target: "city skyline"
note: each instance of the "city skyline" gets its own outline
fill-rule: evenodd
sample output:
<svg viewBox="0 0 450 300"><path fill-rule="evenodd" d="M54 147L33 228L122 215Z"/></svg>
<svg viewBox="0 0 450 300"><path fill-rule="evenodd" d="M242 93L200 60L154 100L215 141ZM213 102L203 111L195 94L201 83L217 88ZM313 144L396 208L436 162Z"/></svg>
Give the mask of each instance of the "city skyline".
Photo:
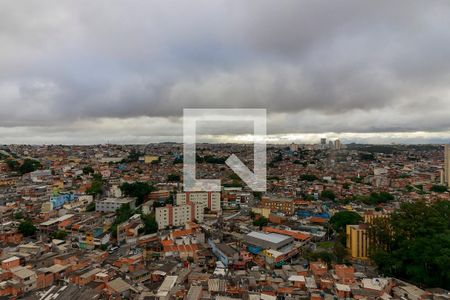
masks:
<svg viewBox="0 0 450 300"><path fill-rule="evenodd" d="M414 300L450 299L450 0L397 0L313 0L171 0L76 0L1 0L0 13L0 299L49 300L81 299L182 300L318 300L351 299Z"/></svg>

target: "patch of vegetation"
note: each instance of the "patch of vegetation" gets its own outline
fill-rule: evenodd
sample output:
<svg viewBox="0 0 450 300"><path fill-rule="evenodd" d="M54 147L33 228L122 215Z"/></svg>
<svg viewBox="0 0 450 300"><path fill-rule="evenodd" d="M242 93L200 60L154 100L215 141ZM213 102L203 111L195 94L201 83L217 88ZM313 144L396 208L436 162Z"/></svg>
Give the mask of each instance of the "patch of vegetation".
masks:
<svg viewBox="0 0 450 300"><path fill-rule="evenodd" d="M23 219L24 217L22 212L20 210L18 213L17 211L14 215L14 219L19 220Z"/></svg>
<svg viewBox="0 0 450 300"><path fill-rule="evenodd" d="M439 193L443 193L448 191L448 188L446 186L440 185L433 185L430 190L430 191Z"/></svg>
<svg viewBox="0 0 450 300"><path fill-rule="evenodd" d="M368 205L378 205L380 204L389 202L394 200L395 198L393 195L387 192L382 192L378 193L374 192L367 196L359 195L352 197L352 201L356 202L360 202L365 204Z"/></svg>
<svg viewBox="0 0 450 300"><path fill-rule="evenodd" d="M328 249L332 249L334 248L334 244L336 244L332 241L324 241L326 242L321 242L317 243L317 245L319 248Z"/></svg>
<svg viewBox="0 0 450 300"><path fill-rule="evenodd" d="M374 161L375 159L375 157L373 153L360 153L359 156L360 159L364 161Z"/></svg>
<svg viewBox="0 0 450 300"><path fill-rule="evenodd" d="M83 174L87 175L90 174L94 174L95 171L94 170L92 167L93 166L87 166L82 169Z"/></svg>
<svg viewBox="0 0 450 300"><path fill-rule="evenodd" d="M11 171L20 173L22 175L33 172L37 170L42 167L41 163L39 161L32 159L25 159L21 164L16 160L12 159L8 159L6 162L8 167Z"/></svg>
<svg viewBox="0 0 450 300"><path fill-rule="evenodd" d="M148 234L156 233L158 230L158 225L157 223L154 215L143 215L142 213L141 218L144 224L144 228L141 231L141 233Z"/></svg>
<svg viewBox="0 0 450 300"><path fill-rule="evenodd" d="M145 154L140 152L139 152L135 150L132 150L129 154L127 158L124 159L120 162L125 163L130 163L139 161L139 158Z"/></svg>
<svg viewBox="0 0 450 300"><path fill-rule="evenodd" d="M148 194L155 190L154 186L147 182L136 182L130 183L124 182L120 187L121 191L123 192L125 196L131 197L135 197L137 198L136 203L137 206L141 205L144 201Z"/></svg>
<svg viewBox="0 0 450 300"><path fill-rule="evenodd" d="M95 211L95 203L94 201L90 203L86 206L86 211L89 212Z"/></svg>
<svg viewBox="0 0 450 300"><path fill-rule="evenodd" d="M261 229L268 224L268 219L262 216L258 217L260 218L254 220L253 223L254 226L258 226Z"/></svg>
<svg viewBox="0 0 450 300"><path fill-rule="evenodd" d="M35 235L37 229L33 224L31 221L25 220L19 224L18 230L23 236L27 237Z"/></svg>
<svg viewBox="0 0 450 300"><path fill-rule="evenodd" d="M346 226L349 225L355 225L360 223L364 220L363 219L359 214L353 211L340 211L342 212L338 212L331 217L330 222L331 225L335 231L340 232L345 232Z"/></svg>
<svg viewBox="0 0 450 300"><path fill-rule="evenodd" d="M102 193L103 185L104 182L103 181L102 175L100 173L96 173L93 175L93 179L91 183L91 187L86 190L86 194L92 195L95 196L99 195Z"/></svg>
<svg viewBox="0 0 450 300"><path fill-rule="evenodd" d="M322 199L333 200L335 200L336 197L333 191L329 190L323 190L320 195Z"/></svg>
<svg viewBox="0 0 450 300"><path fill-rule="evenodd" d="M180 182L181 180L181 179L180 175L176 174L169 174L167 178L167 181L170 182Z"/></svg>
<svg viewBox="0 0 450 300"><path fill-rule="evenodd" d="M401 205L400 209L391 214L389 218L381 218L372 224L369 229L369 236L371 240L370 256L377 265L380 271L388 276L403 278L421 286L434 287L450 287L450 255L450 202L446 201L439 202L429 205L421 201L412 203L405 203Z"/></svg>
<svg viewBox="0 0 450 300"><path fill-rule="evenodd" d="M300 177L301 180L303 181L307 181L311 182L319 179L318 178L316 175L310 174L302 174Z"/></svg>
<svg viewBox="0 0 450 300"><path fill-rule="evenodd" d="M133 216L134 212L131 208L129 204L123 204L120 208L116 210L116 217L110 229L111 230L111 234L113 237L117 237L117 225L118 225L126 221L132 216Z"/></svg>
<svg viewBox="0 0 450 300"><path fill-rule="evenodd" d="M52 234L52 238L55 239L63 240L67 237L68 233L66 231L62 230L58 230L56 231Z"/></svg>

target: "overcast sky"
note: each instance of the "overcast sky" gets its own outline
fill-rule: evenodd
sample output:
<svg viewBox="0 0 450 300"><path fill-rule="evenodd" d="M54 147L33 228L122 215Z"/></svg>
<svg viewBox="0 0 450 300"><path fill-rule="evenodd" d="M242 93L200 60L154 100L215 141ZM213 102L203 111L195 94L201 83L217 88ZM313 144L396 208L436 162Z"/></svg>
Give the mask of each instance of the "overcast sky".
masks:
<svg viewBox="0 0 450 300"><path fill-rule="evenodd" d="M339 138L344 141L384 143L397 142L450 142L450 1L397 1L247 0L163 1L103 0L51 1L1 0L0 5L0 143L139 143L180 140L183 108L266 108L268 113L267 129L271 141L286 141L317 142L320 137ZM210 140L235 141L236 137L222 135Z"/></svg>

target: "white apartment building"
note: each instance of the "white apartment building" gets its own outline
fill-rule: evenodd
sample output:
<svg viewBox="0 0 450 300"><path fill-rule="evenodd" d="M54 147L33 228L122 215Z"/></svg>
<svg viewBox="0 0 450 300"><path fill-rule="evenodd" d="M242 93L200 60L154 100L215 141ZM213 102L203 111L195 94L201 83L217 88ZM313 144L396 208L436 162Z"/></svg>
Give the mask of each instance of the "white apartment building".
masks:
<svg viewBox="0 0 450 300"><path fill-rule="evenodd" d="M220 192L184 192L176 194L176 205L183 205L191 203L195 203L199 210L202 209L207 208L211 211L215 212L219 212L221 209L221 196Z"/></svg>
<svg viewBox="0 0 450 300"><path fill-rule="evenodd" d="M194 203L182 205L175 206L167 205L164 207L159 207L155 208L155 218L159 229L165 228L169 226L184 226L187 222L194 221L194 220L199 223L203 222L204 218L204 214L203 209L198 209Z"/></svg>
<svg viewBox="0 0 450 300"><path fill-rule="evenodd" d="M128 197L129 198L107 198L104 200L97 202L96 203L96 211L101 212L114 212L118 209L123 205L125 204L129 204L131 208L131 209L135 209L135 203L136 199Z"/></svg>

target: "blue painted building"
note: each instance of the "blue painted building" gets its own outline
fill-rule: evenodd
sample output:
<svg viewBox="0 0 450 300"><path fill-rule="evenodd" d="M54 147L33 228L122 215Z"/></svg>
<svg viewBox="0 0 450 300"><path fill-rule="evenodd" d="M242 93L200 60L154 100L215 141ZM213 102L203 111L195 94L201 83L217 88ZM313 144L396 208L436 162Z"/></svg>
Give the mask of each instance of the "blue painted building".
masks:
<svg viewBox="0 0 450 300"><path fill-rule="evenodd" d="M226 244L222 243L216 244L210 239L208 243L211 247L211 249L215 256L226 266L228 266L238 261L239 259L239 252L233 248Z"/></svg>
<svg viewBox="0 0 450 300"><path fill-rule="evenodd" d="M62 207L65 203L71 202L75 200L77 198L75 194L69 193L65 194L59 194L61 195L51 197L50 202L53 210L54 209L58 209Z"/></svg>

